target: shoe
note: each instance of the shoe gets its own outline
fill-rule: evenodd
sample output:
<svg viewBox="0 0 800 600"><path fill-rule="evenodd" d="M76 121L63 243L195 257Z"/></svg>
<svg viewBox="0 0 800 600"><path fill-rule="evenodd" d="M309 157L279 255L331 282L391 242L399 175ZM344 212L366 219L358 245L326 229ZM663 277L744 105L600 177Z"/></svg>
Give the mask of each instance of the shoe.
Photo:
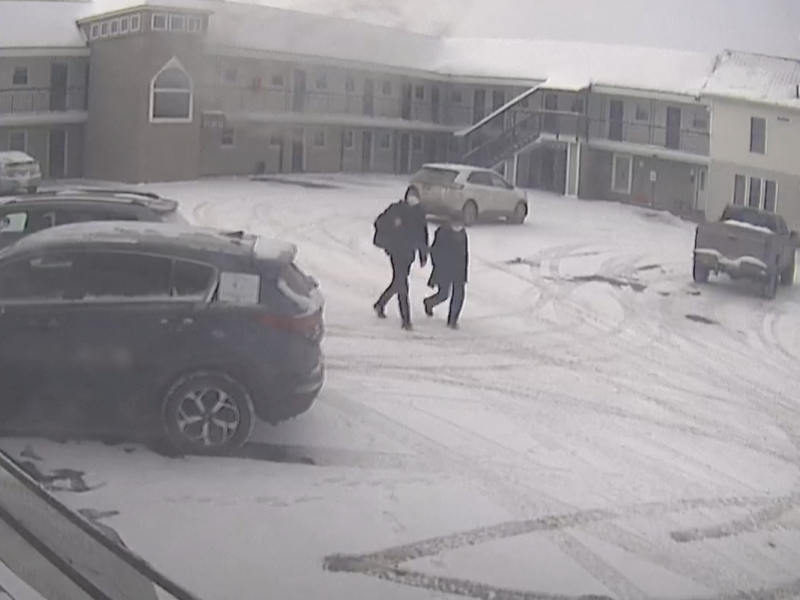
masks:
<svg viewBox="0 0 800 600"><path fill-rule="evenodd" d="M382 319L386 319L386 315L384 307L377 303L376 304L372 306L378 318Z"/></svg>
<svg viewBox="0 0 800 600"><path fill-rule="evenodd" d="M414 328L413 327L412 323L408 322L401 325L402 329L406 331L413 331Z"/></svg>
<svg viewBox="0 0 800 600"><path fill-rule="evenodd" d="M458 330L459 328L459 324L455 322L448 322L447 327L453 330Z"/></svg>
<svg viewBox="0 0 800 600"><path fill-rule="evenodd" d="M423 302L425 315L429 317L433 317L434 316L433 309L427 300L424 300Z"/></svg>

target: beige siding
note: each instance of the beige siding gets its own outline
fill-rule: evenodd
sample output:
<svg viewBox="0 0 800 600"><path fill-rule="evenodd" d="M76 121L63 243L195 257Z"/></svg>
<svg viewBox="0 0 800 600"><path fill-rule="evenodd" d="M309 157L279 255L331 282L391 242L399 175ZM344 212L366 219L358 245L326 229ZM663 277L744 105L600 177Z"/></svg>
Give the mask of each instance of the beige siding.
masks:
<svg viewBox="0 0 800 600"><path fill-rule="evenodd" d="M713 117L712 128L714 137L712 151L712 158L717 161L800 176L800 160L796 157L800 146L800 112L768 107L750 103L715 100L713 107ZM750 133L751 117L760 117L766 119L766 154L750 153Z"/></svg>
<svg viewBox="0 0 800 600"><path fill-rule="evenodd" d="M710 167L709 178L709 196L707 214L707 218L711 220L718 219L727 205L733 202L735 177L737 174L748 178L757 177L763 180L771 180L777 182L777 212L784 217L791 228L800 230L800 176L784 173L771 169L761 169L732 164L719 161L715 161Z"/></svg>

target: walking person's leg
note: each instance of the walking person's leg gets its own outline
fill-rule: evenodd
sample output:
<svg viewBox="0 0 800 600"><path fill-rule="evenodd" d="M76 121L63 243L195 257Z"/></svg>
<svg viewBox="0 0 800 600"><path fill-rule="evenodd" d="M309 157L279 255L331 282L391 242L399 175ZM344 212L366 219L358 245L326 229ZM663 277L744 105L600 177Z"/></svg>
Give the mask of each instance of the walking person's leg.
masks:
<svg viewBox="0 0 800 600"><path fill-rule="evenodd" d="M449 310L448 321L448 326L452 328L457 328L461 312L462 311L465 298L465 284L462 282L454 282L452 285L452 291Z"/></svg>
<svg viewBox="0 0 800 600"><path fill-rule="evenodd" d="M433 316L433 309L437 306L446 301L449 295L450 284L446 282L439 282L437 285L437 290L431 295L425 298L423 302L426 314L429 316Z"/></svg>
<svg viewBox="0 0 800 600"><path fill-rule="evenodd" d="M413 254L410 260L399 260L395 262L396 282L395 292L398 298L398 303L403 329L411 329L411 314L409 302L409 278L411 267L413 263Z"/></svg>
<svg viewBox="0 0 800 600"><path fill-rule="evenodd" d="M390 283L381 295L378 300L374 305L374 309L380 318L386 318L385 310L386 306L391 299L397 292L399 275L397 261L394 255L389 255L390 262L392 273L392 278Z"/></svg>

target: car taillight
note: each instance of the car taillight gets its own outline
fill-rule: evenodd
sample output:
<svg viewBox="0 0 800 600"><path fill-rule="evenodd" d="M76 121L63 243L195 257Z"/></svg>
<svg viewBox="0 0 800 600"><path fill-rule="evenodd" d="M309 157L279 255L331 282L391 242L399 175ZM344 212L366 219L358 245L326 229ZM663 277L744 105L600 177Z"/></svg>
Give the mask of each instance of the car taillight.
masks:
<svg viewBox="0 0 800 600"><path fill-rule="evenodd" d="M323 326L322 311L299 317L272 315L260 315L258 319L260 323L277 330L301 334L309 339L317 339L321 337L323 333Z"/></svg>

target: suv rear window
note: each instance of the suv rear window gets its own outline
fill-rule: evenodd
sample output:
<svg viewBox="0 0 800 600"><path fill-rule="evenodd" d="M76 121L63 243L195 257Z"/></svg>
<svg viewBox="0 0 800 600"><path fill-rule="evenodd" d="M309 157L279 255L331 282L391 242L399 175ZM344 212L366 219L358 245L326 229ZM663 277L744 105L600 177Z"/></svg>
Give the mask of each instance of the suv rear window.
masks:
<svg viewBox="0 0 800 600"><path fill-rule="evenodd" d="M412 177L412 181L416 183L422 183L430 185L448 186L452 184L458 176L458 171L448 169L425 167L419 171Z"/></svg>

